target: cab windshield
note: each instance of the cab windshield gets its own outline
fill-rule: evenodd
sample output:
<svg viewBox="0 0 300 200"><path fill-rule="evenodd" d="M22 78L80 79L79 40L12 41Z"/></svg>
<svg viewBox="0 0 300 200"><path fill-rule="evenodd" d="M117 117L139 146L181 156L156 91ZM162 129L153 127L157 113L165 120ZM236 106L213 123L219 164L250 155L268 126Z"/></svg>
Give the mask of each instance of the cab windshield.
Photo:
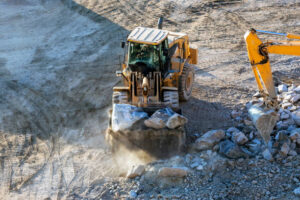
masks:
<svg viewBox="0 0 300 200"><path fill-rule="evenodd" d="M136 43L130 42L129 45L128 62L129 66L133 66L140 65L146 66L147 68L155 71L159 70L159 64L160 66L159 59L159 55L160 45L153 45Z"/></svg>

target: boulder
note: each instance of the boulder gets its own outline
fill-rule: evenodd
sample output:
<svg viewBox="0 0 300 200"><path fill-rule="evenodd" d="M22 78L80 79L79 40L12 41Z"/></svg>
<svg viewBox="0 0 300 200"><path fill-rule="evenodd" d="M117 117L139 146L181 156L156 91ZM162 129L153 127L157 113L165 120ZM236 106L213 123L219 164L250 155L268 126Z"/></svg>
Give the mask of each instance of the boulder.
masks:
<svg viewBox="0 0 300 200"><path fill-rule="evenodd" d="M220 145L219 153L229 158L235 158L233 159L242 158L246 158L250 156L252 154L248 154L248 152L241 148L236 144L229 140L225 140L225 141L220 142L219 147Z"/></svg>
<svg viewBox="0 0 300 200"><path fill-rule="evenodd" d="M161 129L166 127L166 125L162 119L154 117L152 117L144 121L145 126L150 127L148 128Z"/></svg>
<svg viewBox="0 0 300 200"><path fill-rule="evenodd" d="M251 152L254 152L252 153L256 154L261 151L261 141L258 139L253 139L252 141L247 144L247 146Z"/></svg>
<svg viewBox="0 0 300 200"><path fill-rule="evenodd" d="M280 119L283 120L288 119L290 117L289 113L283 112L280 114Z"/></svg>
<svg viewBox="0 0 300 200"><path fill-rule="evenodd" d="M194 145L195 149L200 150L204 150L213 148L213 146L223 139L225 136L225 132L222 130L213 130L206 132L203 136L197 139Z"/></svg>
<svg viewBox="0 0 300 200"><path fill-rule="evenodd" d="M139 165L135 166L132 166L132 167L128 172L126 176L128 178L134 178L138 176L141 176L145 171L145 166L143 165Z"/></svg>
<svg viewBox="0 0 300 200"><path fill-rule="evenodd" d="M281 147L280 151L279 152L280 155L284 157L286 157L288 154L290 150L290 148L287 142L285 142Z"/></svg>
<svg viewBox="0 0 300 200"><path fill-rule="evenodd" d="M300 94L300 85L293 90L293 91Z"/></svg>
<svg viewBox="0 0 300 200"><path fill-rule="evenodd" d="M230 127L229 129L227 129L226 133L227 132L231 134L234 132L239 132L240 130L234 127Z"/></svg>
<svg viewBox="0 0 300 200"><path fill-rule="evenodd" d="M291 98L290 101L293 103L295 103L300 100L300 94L297 94Z"/></svg>
<svg viewBox="0 0 300 200"><path fill-rule="evenodd" d="M264 158L265 159L269 161L272 161L273 159L273 157L270 151L268 150L270 149L265 149L262 153L262 154Z"/></svg>
<svg viewBox="0 0 300 200"><path fill-rule="evenodd" d="M134 190L131 190L129 193L130 198L133 199L137 198L138 195L137 194Z"/></svg>
<svg viewBox="0 0 300 200"><path fill-rule="evenodd" d="M250 117L259 133L264 140L265 144L268 144L270 139L270 135L273 130L274 126L275 126L278 119L278 117L277 113L273 110L265 110L262 108L258 106L254 105L248 110Z"/></svg>
<svg viewBox="0 0 300 200"><path fill-rule="evenodd" d="M293 94L289 92L290 93L286 93L282 96L284 96L283 102L286 103L284 102L289 102L292 98L294 95L295 94Z"/></svg>
<svg viewBox="0 0 300 200"><path fill-rule="evenodd" d="M149 119L153 118L157 118L162 120L163 121L165 122L163 123L167 123L168 119L173 115L176 113L171 109L167 107L167 108L160 109L154 112Z"/></svg>
<svg viewBox="0 0 300 200"><path fill-rule="evenodd" d="M161 168L160 168L158 172L158 176L163 177L180 177L178 178L186 177L188 173L188 168L184 167L163 167Z"/></svg>
<svg viewBox="0 0 300 200"><path fill-rule="evenodd" d="M144 119L148 117L148 114L144 112L139 108L138 107L126 104L114 104L113 107L112 115L111 119L112 125L112 130L115 132L119 131L123 131L131 128L133 124L142 119Z"/></svg>
<svg viewBox="0 0 300 200"><path fill-rule="evenodd" d="M288 135L288 131L284 130L279 130L281 131L278 131L275 137L275 140L281 143L289 141Z"/></svg>
<svg viewBox="0 0 300 200"><path fill-rule="evenodd" d="M295 196L300 197L300 187L299 187L295 189L294 188L293 192Z"/></svg>
<svg viewBox="0 0 300 200"><path fill-rule="evenodd" d="M280 93L289 91L288 90L288 89L287 85L283 84L282 84L278 86L278 92Z"/></svg>
<svg viewBox="0 0 300 200"><path fill-rule="evenodd" d="M163 108L165 109L160 109L155 112L154 113L150 118L144 121L144 123L147 127L157 129L161 129L167 127L170 129L174 129L184 125L186 122L187 124L187 118L174 112L174 111L169 108Z"/></svg>
<svg viewBox="0 0 300 200"><path fill-rule="evenodd" d="M300 125L300 110L298 110L292 113L292 118L299 127Z"/></svg>
<svg viewBox="0 0 300 200"><path fill-rule="evenodd" d="M244 133L239 131L240 132L233 132L232 134L232 138L231 138L233 142L234 142L239 145L241 145L245 144L248 140L248 139L245 135Z"/></svg>
<svg viewBox="0 0 300 200"><path fill-rule="evenodd" d="M290 150L288 154L290 156L297 156L298 155L296 151L294 150Z"/></svg>
<svg viewBox="0 0 300 200"><path fill-rule="evenodd" d="M293 142L296 141L298 140L296 139L300 139L300 128L296 128L298 129L293 129L291 132L290 136L289 137Z"/></svg>
<svg viewBox="0 0 300 200"><path fill-rule="evenodd" d="M281 107L285 109L289 107L293 106L292 103L288 102L281 104Z"/></svg>
<svg viewBox="0 0 300 200"><path fill-rule="evenodd" d="M178 127L182 126L188 122L186 121L188 121L186 117L183 116L176 113L172 115L168 120L166 124L167 127L171 129L174 129Z"/></svg>

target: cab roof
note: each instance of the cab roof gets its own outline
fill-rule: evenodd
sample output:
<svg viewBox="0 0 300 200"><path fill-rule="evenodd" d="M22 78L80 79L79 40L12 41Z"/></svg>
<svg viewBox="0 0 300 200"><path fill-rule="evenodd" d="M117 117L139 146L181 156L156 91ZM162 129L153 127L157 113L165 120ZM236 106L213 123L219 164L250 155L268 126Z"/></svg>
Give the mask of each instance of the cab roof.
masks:
<svg viewBox="0 0 300 200"><path fill-rule="evenodd" d="M137 27L132 31L128 37L128 41L133 42L149 44L156 45L160 44L168 35L169 32L165 30L150 28L141 27Z"/></svg>

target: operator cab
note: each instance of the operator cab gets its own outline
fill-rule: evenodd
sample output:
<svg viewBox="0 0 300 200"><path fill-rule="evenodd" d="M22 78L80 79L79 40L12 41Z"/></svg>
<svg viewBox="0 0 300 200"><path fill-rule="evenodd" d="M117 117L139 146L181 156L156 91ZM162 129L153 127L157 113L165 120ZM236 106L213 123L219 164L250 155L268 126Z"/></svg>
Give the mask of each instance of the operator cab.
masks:
<svg viewBox="0 0 300 200"><path fill-rule="evenodd" d="M146 75L150 72L160 71L163 74L167 72L169 68L170 62L168 59L168 41L167 39L168 31L163 30L159 29L148 28L138 27L132 31L128 38L127 61L127 65L130 70L136 72L140 72L144 75Z"/></svg>

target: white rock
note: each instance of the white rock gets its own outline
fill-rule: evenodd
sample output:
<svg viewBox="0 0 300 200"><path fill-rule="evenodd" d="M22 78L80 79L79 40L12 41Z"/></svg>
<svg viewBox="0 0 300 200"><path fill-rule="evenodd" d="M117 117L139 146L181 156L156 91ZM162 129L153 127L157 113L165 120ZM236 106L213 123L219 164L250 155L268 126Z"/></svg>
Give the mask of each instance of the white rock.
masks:
<svg viewBox="0 0 300 200"><path fill-rule="evenodd" d="M128 172L126 177L129 178L134 178L138 176L140 176L145 172L145 168L144 165L136 165L138 166L133 166Z"/></svg>
<svg viewBox="0 0 300 200"><path fill-rule="evenodd" d="M289 91L288 90L288 89L287 85L283 84L282 84L278 86L278 92L280 93Z"/></svg>
<svg viewBox="0 0 300 200"><path fill-rule="evenodd" d="M299 187L295 189L294 189L293 193L295 193L293 194L299 197L300 197L300 187Z"/></svg>
<svg viewBox="0 0 300 200"><path fill-rule="evenodd" d="M300 94L297 94L291 98L290 101L293 103L295 103L300 100Z"/></svg>
<svg viewBox="0 0 300 200"><path fill-rule="evenodd" d="M290 148L288 144L288 143L285 142L282 146L279 152L281 156L282 155L284 157L286 157L288 154L290 150Z"/></svg>
<svg viewBox="0 0 300 200"><path fill-rule="evenodd" d="M295 141L297 141L297 139L300 139L300 128L298 129L296 129L292 130L290 136L289 135L290 139L294 142Z"/></svg>
<svg viewBox="0 0 300 200"><path fill-rule="evenodd" d="M199 164L198 162L194 162L189 166L193 169L195 168L200 165Z"/></svg>
<svg viewBox="0 0 300 200"><path fill-rule="evenodd" d="M281 107L285 109L292 106L292 103L288 102L281 104Z"/></svg>
<svg viewBox="0 0 300 200"><path fill-rule="evenodd" d="M144 121L144 123L147 127L157 129L161 129L165 127L166 125L162 119L153 117L151 118L150 118Z"/></svg>
<svg viewBox="0 0 300 200"><path fill-rule="evenodd" d="M245 133L238 131L240 132L233 132L232 134L232 138L231 138L233 142L237 143L237 144L241 145L245 144L248 140L248 138L243 134Z"/></svg>
<svg viewBox="0 0 300 200"><path fill-rule="evenodd" d="M288 113L284 112L283 111L280 115L280 119L283 120L288 119L290 116Z"/></svg>
<svg viewBox="0 0 300 200"><path fill-rule="evenodd" d="M293 90L293 91L297 93L300 93L300 85Z"/></svg>
<svg viewBox="0 0 300 200"><path fill-rule="evenodd" d="M294 91L295 87L296 88L294 84L293 84L288 87L288 91Z"/></svg>
<svg viewBox="0 0 300 200"><path fill-rule="evenodd" d="M131 190L129 194L130 196L130 198L136 198L137 197L137 193L135 191Z"/></svg>
<svg viewBox="0 0 300 200"><path fill-rule="evenodd" d="M263 157L267 160L270 161L274 160L273 159L272 155L268 149L265 149L262 153Z"/></svg>
<svg viewBox="0 0 300 200"><path fill-rule="evenodd" d="M138 107L126 104L115 104L113 105L112 118L112 129L114 132L123 131L130 128L134 123L148 116L146 112L142 112Z"/></svg>
<svg viewBox="0 0 300 200"><path fill-rule="evenodd" d="M286 120L281 121L284 122L282 123L288 125L286 126L292 125L296 124L295 123L293 119L291 118L290 118Z"/></svg>
<svg viewBox="0 0 300 200"><path fill-rule="evenodd" d="M183 126L186 122L187 124L188 119L183 116L176 113L177 114L173 114L168 120L166 124L168 128L172 129L176 128L180 126Z"/></svg>
<svg viewBox="0 0 300 200"><path fill-rule="evenodd" d="M183 177L187 176L188 172L188 168L184 167L164 167L159 169L158 176L163 177Z"/></svg>
<svg viewBox="0 0 300 200"><path fill-rule="evenodd" d="M300 110L296 110L298 111L294 111L292 114L292 117L295 122L299 127L300 125Z"/></svg>
<svg viewBox="0 0 300 200"><path fill-rule="evenodd" d="M285 97L284 98L283 102L288 102L292 99L293 95L294 94L287 94L283 96Z"/></svg>
<svg viewBox="0 0 300 200"><path fill-rule="evenodd" d="M227 132L231 133L235 132L239 132L239 129L238 129L234 127L229 127L231 128L227 129Z"/></svg>
<svg viewBox="0 0 300 200"><path fill-rule="evenodd" d="M194 145L197 150L203 150L210 149L221 140L225 137L225 132L222 130L211 130L206 133L201 137L196 140L195 145Z"/></svg>
<svg viewBox="0 0 300 200"><path fill-rule="evenodd" d="M290 156L297 156L297 152L294 150L290 150L288 154Z"/></svg>
<svg viewBox="0 0 300 200"><path fill-rule="evenodd" d="M196 169L200 171L204 169L205 168L201 165L199 165Z"/></svg>
<svg viewBox="0 0 300 200"><path fill-rule="evenodd" d="M293 106L289 108L288 107L289 111L291 111L292 112L297 110L299 108L297 106Z"/></svg>

